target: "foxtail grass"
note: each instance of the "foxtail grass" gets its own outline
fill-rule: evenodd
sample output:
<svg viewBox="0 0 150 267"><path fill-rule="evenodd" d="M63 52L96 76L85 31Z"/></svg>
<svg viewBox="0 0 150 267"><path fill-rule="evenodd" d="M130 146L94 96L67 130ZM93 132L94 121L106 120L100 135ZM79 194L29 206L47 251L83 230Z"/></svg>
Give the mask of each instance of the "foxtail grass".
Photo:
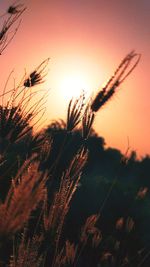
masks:
<svg viewBox="0 0 150 267"><path fill-rule="evenodd" d="M109 80L105 87L101 90L98 92L91 105L91 108L93 112L97 112L100 108L108 102L116 92L116 90L120 85L131 73L135 68L139 62L141 57L141 55L132 51L121 61L121 62L114 74ZM130 64L132 63L133 65Z"/></svg>
<svg viewBox="0 0 150 267"><path fill-rule="evenodd" d="M20 173L12 180L11 186L4 202L0 204L0 236L8 236L12 235L18 231L23 228L24 224L30 219L31 212L36 209L39 203L44 199L46 192L45 184L46 182L46 174L45 176L38 171L38 163L30 163L28 160L22 168ZM28 165L28 167L26 171L23 170L25 170Z"/></svg>
<svg viewBox="0 0 150 267"><path fill-rule="evenodd" d="M8 15L8 17L4 20L3 25L0 31L0 55L1 55L13 39L15 36L19 28L21 20L20 19L20 18L26 9L27 8L23 6L25 5L20 5L20 8L17 4L16 6L14 5L15 6L10 6L5 14L1 16L1 19L4 15Z"/></svg>
<svg viewBox="0 0 150 267"><path fill-rule="evenodd" d="M38 267L43 266L44 256L39 254L40 247L42 243L43 239L43 234L34 234L32 238L28 237L27 232L27 228L25 227L22 233L14 241L13 255L11 257L9 263L9 267L31 267L29 266Z"/></svg>
<svg viewBox="0 0 150 267"><path fill-rule="evenodd" d="M90 131L91 131L95 116L95 115L90 106L90 103L88 103L85 109L82 119L82 136L84 140L88 139L89 135L90 135Z"/></svg>
<svg viewBox="0 0 150 267"><path fill-rule="evenodd" d="M73 98L70 100L67 113L67 124L66 122L67 131L69 131L69 132L73 130L81 121L83 108L85 104L84 101L85 99L84 92L80 97L74 100Z"/></svg>
<svg viewBox="0 0 150 267"><path fill-rule="evenodd" d="M70 205L71 200L77 188L79 183L82 170L87 160L87 152L83 147L75 156L71 162L69 167L62 176L60 183L59 191L55 193L54 199L49 209L46 207L44 218L44 224L46 232L51 230L55 232L55 240L54 238L55 246L55 250L54 255L53 262L52 266L55 266L57 260L57 256L58 252L60 239L65 218L68 212Z"/></svg>

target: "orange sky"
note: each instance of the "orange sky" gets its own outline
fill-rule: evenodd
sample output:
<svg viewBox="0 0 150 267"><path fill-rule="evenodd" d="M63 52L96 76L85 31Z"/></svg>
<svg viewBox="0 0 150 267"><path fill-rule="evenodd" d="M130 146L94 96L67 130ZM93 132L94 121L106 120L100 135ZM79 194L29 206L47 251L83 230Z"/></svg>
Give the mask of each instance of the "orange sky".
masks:
<svg viewBox="0 0 150 267"><path fill-rule="evenodd" d="M142 58L139 65L123 84L116 95L97 115L94 127L97 132L105 138L107 145L121 149L124 153L127 147L127 139L129 139L131 149L136 150L139 156L150 153L150 83L149 75L150 71L150 1L146 0L127 0L125 1L117 0L55 0L51 1L45 0L27 0L23 2L28 8L23 17L21 26L15 38L5 52L1 57L0 71L2 79L1 86L12 69L15 68L15 76L20 78L24 72L24 68L31 70L47 57L51 58L49 66L49 72L46 83L43 86L50 89L47 105L47 124L53 119L65 118L66 105L69 101L64 88L65 80L71 77L75 78L80 76L91 91L97 91L109 78L124 56L133 49L142 54ZM12 1L0 1L0 10L5 10Z"/></svg>

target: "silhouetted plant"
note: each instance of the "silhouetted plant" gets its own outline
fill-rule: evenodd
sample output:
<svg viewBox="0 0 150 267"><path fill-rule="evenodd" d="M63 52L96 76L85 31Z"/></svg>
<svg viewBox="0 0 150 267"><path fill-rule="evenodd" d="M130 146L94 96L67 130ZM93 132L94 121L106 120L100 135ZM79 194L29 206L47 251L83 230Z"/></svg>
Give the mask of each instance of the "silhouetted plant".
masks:
<svg viewBox="0 0 150 267"><path fill-rule="evenodd" d="M42 83L46 73L46 69L49 59L44 60L40 65L23 78L19 84L10 90L7 89L10 75L1 95L0 114L0 159L1 181L9 182L6 189L4 182L1 188L0 221L0 265L14 267L42 266L61 267L78 267L87 266L100 267L143 266L148 267L149 247L142 237L140 226L140 216L148 215L149 185L144 169L149 170L150 159L148 156L139 161L134 153L127 157L122 155L118 150L105 147L104 139L96 135L92 128L96 112L111 99L116 92L117 87L124 81L137 65L140 59L140 55L132 51L123 60L104 88L87 104L83 92L79 98L70 100L68 108L66 121L55 121L44 130L39 133L34 134L33 130L45 111L44 105L47 92L35 102L35 97L39 91L32 88ZM14 36L20 24L9 39L8 32L16 23L25 10L25 5L13 3L2 17L8 16L3 25L0 35L0 49L2 53ZM148 216L148 223L144 222L148 230L150 218ZM143 176L143 180L139 178L138 173ZM12 167L15 162L15 168L12 172ZM129 182L132 178L134 183Z"/></svg>
<svg viewBox="0 0 150 267"><path fill-rule="evenodd" d="M91 105L91 108L93 112L97 112L100 108L108 102L116 92L117 87L125 80L134 69L137 65L139 62L141 55L136 53L133 51L132 51L124 58L116 70L114 74L110 79L106 85L96 96ZM130 65L134 59L136 59L135 63L130 68Z"/></svg>
<svg viewBox="0 0 150 267"><path fill-rule="evenodd" d="M7 16L8 14L8 17L4 20L2 28L0 31L0 56L4 50L5 50L12 40L16 34L20 25L20 21L19 20L22 15L26 9L23 4L20 5L14 5L10 6L5 14L1 16L1 18L6 15ZM15 30L14 28L15 26ZM17 23L19 24L16 24Z"/></svg>

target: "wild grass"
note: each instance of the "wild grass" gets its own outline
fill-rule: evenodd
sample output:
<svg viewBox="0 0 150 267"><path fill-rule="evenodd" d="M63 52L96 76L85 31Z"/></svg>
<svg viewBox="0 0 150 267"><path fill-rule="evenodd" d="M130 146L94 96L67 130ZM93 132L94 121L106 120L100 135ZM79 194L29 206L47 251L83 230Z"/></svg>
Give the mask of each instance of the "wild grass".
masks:
<svg viewBox="0 0 150 267"><path fill-rule="evenodd" d="M26 9L26 7L22 4L20 5L14 5L10 6L5 14L1 15L1 18L5 17L4 18L3 25L0 32L0 55L1 55L13 39L15 36L19 28L21 20L19 20L22 15Z"/></svg>
<svg viewBox="0 0 150 267"><path fill-rule="evenodd" d="M0 206L0 266L18 267L41 266L57 267L66 266L80 267L129 266L136 266L133 262L133 255L129 255L126 251L127 242L126 237L121 230L124 229L128 238L135 226L134 220L129 215L127 218L119 217L114 224L114 231L117 231L115 238L113 236L104 236L99 226L101 215L100 213L90 215L78 233L77 241L71 241L66 238L64 228L72 201L77 190L79 190L81 177L88 160L88 152L85 141L89 138L95 117L97 111L111 99L119 85L127 78L137 65L140 59L140 54L133 51L124 58L119 66L104 88L98 92L94 99L87 103L85 101L84 92L78 99L71 99L69 103L66 121L63 126L67 134L73 133L80 125L82 132L82 144L71 159L55 185L54 177L56 169L59 168L59 163L66 145L66 137L48 172L42 169L41 165L50 156L53 145L53 136L49 139L40 133L33 136L33 127L38 124L45 111L44 103L47 92L37 101L33 102L39 91L32 88L42 83L46 73L46 69L49 59L44 61L28 75L24 76L19 84L11 89L7 89L10 75L1 95L0 114L0 168L2 177L9 179L9 183L5 189L5 193L3 196L3 187L5 183L1 185L1 194L2 194ZM8 16L3 25L0 36L0 54L4 51L16 33L19 24L11 37L8 37L8 33L26 9L22 4L14 4L8 8L7 12L2 17ZM10 165L9 158L13 150L23 143L25 143L26 148L23 160L18 152L17 157L18 163L15 172L12 172L12 166L8 169L3 167ZM136 252L134 255L142 255L137 265L142 267L149 255L149 251L142 250ZM147 193L148 187L139 188L136 198L143 199ZM108 248L107 239L111 239L111 250ZM108 200L110 194L105 197L104 203ZM122 239L116 236L122 233ZM53 193L48 187L52 185Z"/></svg>
<svg viewBox="0 0 150 267"><path fill-rule="evenodd" d="M29 219L32 211L36 209L38 204L44 200L46 192L45 185L46 181L46 177L38 171L38 163L31 163L31 159L23 165L18 174L12 181L11 186L7 194L6 198L4 202L0 204L0 236L7 236L15 234L18 231L23 228L25 224Z"/></svg>

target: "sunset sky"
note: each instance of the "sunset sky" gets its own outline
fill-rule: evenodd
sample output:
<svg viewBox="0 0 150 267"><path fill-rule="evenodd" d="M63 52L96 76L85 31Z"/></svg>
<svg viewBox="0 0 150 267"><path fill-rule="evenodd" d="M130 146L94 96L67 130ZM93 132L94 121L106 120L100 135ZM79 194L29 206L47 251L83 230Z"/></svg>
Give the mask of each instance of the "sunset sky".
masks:
<svg viewBox="0 0 150 267"><path fill-rule="evenodd" d="M12 69L15 69L15 76L20 78L24 72L25 69L30 72L45 59L50 57L49 70L44 87L49 89L49 95L47 103L46 120L47 125L51 120L61 118L65 119L67 106L71 96L76 94L83 89L90 94L97 92L109 79L124 56L133 49L142 55L141 61L134 71L120 87L118 92L110 102L101 110L97 114L94 127L97 133L105 138L107 146L118 148L124 153L128 145L127 141L129 137L130 148L136 151L139 156L150 154L150 0L54 0L25 0L24 3L27 9L23 16L21 25L15 38L1 57L0 71L1 75L1 87L3 87L5 80ZM1 0L0 4L1 15L13 1Z"/></svg>

